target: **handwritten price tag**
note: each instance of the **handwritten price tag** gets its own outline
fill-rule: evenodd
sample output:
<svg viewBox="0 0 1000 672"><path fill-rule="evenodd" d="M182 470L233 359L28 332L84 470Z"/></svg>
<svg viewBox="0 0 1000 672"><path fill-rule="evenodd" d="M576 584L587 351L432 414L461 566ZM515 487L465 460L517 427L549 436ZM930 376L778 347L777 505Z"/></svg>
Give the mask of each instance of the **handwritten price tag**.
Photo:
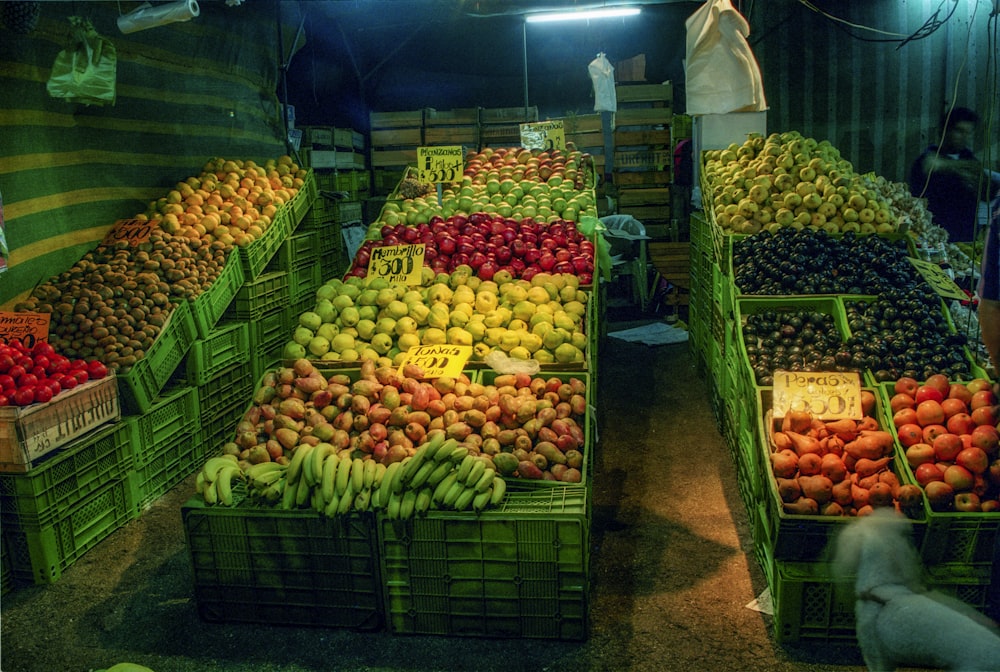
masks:
<svg viewBox="0 0 1000 672"><path fill-rule="evenodd" d="M137 245L148 240L156 225L148 221L136 219L123 219L117 221L111 230L105 237L103 243L107 245L112 245L119 242L127 242L132 245Z"/></svg>
<svg viewBox="0 0 1000 672"><path fill-rule="evenodd" d="M531 149L537 148L542 150L565 149L565 136L563 120L520 124L521 143L524 148Z"/></svg>
<svg viewBox="0 0 1000 672"><path fill-rule="evenodd" d="M419 285L422 278L422 269L424 261L425 243L387 246L372 248L367 271L367 278L382 278L391 284Z"/></svg>
<svg viewBox="0 0 1000 672"><path fill-rule="evenodd" d="M444 377L457 377L463 370L473 351L472 346L454 345L420 345L409 348L405 359L402 363L399 370L401 375L406 365L410 364L420 367L423 371L423 378L428 379Z"/></svg>
<svg viewBox="0 0 1000 672"><path fill-rule="evenodd" d="M0 311L0 342L7 343L12 340L19 339L28 349L33 348L37 342L48 340L48 336L51 314L31 312L12 312Z"/></svg>
<svg viewBox="0 0 1000 672"><path fill-rule="evenodd" d="M799 372L777 371L774 374L772 410L774 417L782 417L790 411L805 411L820 419L834 419L843 418L862 419L860 375L856 372Z"/></svg>
<svg viewBox="0 0 1000 672"><path fill-rule="evenodd" d="M456 182L463 176L464 166L464 152L462 146L436 146L434 147L417 147L418 178L421 182L430 183Z"/></svg>
<svg viewBox="0 0 1000 672"><path fill-rule="evenodd" d="M925 260L909 257L911 262L922 276L940 297L960 300L968 300L968 296L938 264Z"/></svg>

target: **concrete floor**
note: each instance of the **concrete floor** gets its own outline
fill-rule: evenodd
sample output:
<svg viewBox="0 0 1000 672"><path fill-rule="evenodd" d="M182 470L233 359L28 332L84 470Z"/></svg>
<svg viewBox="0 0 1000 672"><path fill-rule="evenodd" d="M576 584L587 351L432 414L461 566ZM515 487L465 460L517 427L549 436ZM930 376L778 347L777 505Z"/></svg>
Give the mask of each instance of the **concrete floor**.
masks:
<svg viewBox="0 0 1000 672"><path fill-rule="evenodd" d="M83 672L125 661L143 664L158 672L342 670L346 671L617 671L772 670L784 672L861 672L858 651L817 645L786 649L776 645L771 634L772 618L746 607L766 586L753 556L751 539L727 447L716 426L706 382L697 373L686 343L653 347L607 339L600 355L598 383L598 439L594 470L589 637L584 642L408 636L262 624L218 624L201 621L193 596L191 568L179 512L194 490L193 476L166 495L139 519L118 530L72 565L55 584L21 588L3 597L0 666L4 672Z"/></svg>

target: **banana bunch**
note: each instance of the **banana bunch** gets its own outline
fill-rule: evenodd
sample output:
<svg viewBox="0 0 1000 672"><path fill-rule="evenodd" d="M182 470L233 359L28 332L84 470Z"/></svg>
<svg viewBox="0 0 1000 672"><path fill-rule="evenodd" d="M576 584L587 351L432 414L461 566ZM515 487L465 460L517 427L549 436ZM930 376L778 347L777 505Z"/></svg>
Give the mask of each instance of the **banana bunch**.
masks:
<svg viewBox="0 0 1000 672"><path fill-rule="evenodd" d="M470 454L467 447L459 445L455 439L445 439L444 431L430 433L428 441L420 446L414 455L389 465L376 493L375 508L384 510L390 519L406 519L425 514L430 508L483 511L487 506L499 504L505 494L506 482L497 476L495 470L486 459Z"/></svg>
<svg viewBox="0 0 1000 672"><path fill-rule="evenodd" d="M287 482L286 477L287 465L269 461L250 465L243 474L247 477L249 495L263 500L269 504L274 505L280 502Z"/></svg>
<svg viewBox="0 0 1000 672"><path fill-rule="evenodd" d="M233 481L243 478L238 461L235 455L228 454L209 458L196 476L196 492L202 495L206 504L213 505L219 504L227 506L233 506L233 494L232 489Z"/></svg>

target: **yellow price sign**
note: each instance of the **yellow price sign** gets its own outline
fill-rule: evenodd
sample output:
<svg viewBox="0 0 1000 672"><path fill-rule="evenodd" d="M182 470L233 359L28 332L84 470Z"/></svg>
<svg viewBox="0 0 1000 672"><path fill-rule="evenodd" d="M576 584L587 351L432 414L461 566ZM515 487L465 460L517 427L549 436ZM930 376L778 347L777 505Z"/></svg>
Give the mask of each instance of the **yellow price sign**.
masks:
<svg viewBox="0 0 1000 672"><path fill-rule="evenodd" d="M440 344L441 345L420 345L411 347L407 352L407 356L399 368L400 376L407 365L414 365L422 370L424 379L428 379L444 377L456 377L461 374L473 351L473 346Z"/></svg>
<svg viewBox="0 0 1000 672"><path fill-rule="evenodd" d="M7 343L12 340L20 340L23 345L28 348L33 348L36 343L47 341L50 323L51 314L25 311L12 312L6 311L0 311L0 342Z"/></svg>
<svg viewBox="0 0 1000 672"><path fill-rule="evenodd" d="M970 298L938 264L925 260L909 257L912 264L938 295L944 298L960 300L966 300Z"/></svg>
<svg viewBox="0 0 1000 672"><path fill-rule="evenodd" d="M564 150L566 146L565 139L564 125L562 120L544 122L526 123L520 125L521 144L526 149L541 149L546 151L554 149Z"/></svg>
<svg viewBox="0 0 1000 672"><path fill-rule="evenodd" d="M462 178L464 170L464 152L462 146L435 146L433 147L417 147L417 156L418 179L425 183L445 183L456 182Z"/></svg>
<svg viewBox="0 0 1000 672"><path fill-rule="evenodd" d="M776 371L774 374L772 411L775 418L783 417L790 411L803 411L808 412L818 419L834 419L843 418L858 419L862 418L860 374L856 372L804 372Z"/></svg>
<svg viewBox="0 0 1000 672"><path fill-rule="evenodd" d="M105 237L103 241L104 245L112 245L119 242L126 242L134 246L147 241L153 231L157 228L155 224L147 220L133 219L122 219L115 222L111 230Z"/></svg>
<svg viewBox="0 0 1000 672"><path fill-rule="evenodd" d="M424 263L425 243L372 247L367 272L367 278L382 278L391 284L420 285L422 278L422 268Z"/></svg>

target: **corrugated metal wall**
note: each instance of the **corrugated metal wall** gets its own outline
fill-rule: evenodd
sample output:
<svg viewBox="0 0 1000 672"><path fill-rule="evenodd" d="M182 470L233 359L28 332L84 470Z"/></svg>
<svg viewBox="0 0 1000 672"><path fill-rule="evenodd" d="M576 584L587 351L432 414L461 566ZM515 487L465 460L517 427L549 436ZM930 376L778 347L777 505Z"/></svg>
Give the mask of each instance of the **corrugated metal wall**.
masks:
<svg viewBox="0 0 1000 672"><path fill-rule="evenodd" d="M810 4L853 24L879 29L883 34L832 20L796 0L758 1L735 3L751 22L750 42L761 68L768 105L768 131L798 130L817 139L829 139L860 172L872 171L895 181L905 181L909 165L926 145L936 140L940 115L951 103L976 109L983 118L983 139L975 149L995 170L1000 159L1000 121L997 114L997 65L996 38L989 39L988 31L996 31L996 18L989 20L992 3L987 0L871 0L864 2L814 2ZM901 44L902 35L911 35L936 13L942 21L952 9L954 14L930 35Z"/></svg>
<svg viewBox="0 0 1000 672"><path fill-rule="evenodd" d="M38 27L26 37L0 27L0 188L3 198L10 270L0 275L0 305L9 307L37 283L69 267L104 236L115 220L144 212L149 201L162 196L178 182L199 173L206 160L214 156L261 160L285 154L284 131L275 94L278 62L273 4L228 8L222 3L204 3L198 19L125 35L115 26L120 7L118 2L44 3ZM117 48L117 102L105 107L76 105L49 97L45 86L58 51L66 44L67 15L85 15ZM120 3L125 12L135 3Z"/></svg>

